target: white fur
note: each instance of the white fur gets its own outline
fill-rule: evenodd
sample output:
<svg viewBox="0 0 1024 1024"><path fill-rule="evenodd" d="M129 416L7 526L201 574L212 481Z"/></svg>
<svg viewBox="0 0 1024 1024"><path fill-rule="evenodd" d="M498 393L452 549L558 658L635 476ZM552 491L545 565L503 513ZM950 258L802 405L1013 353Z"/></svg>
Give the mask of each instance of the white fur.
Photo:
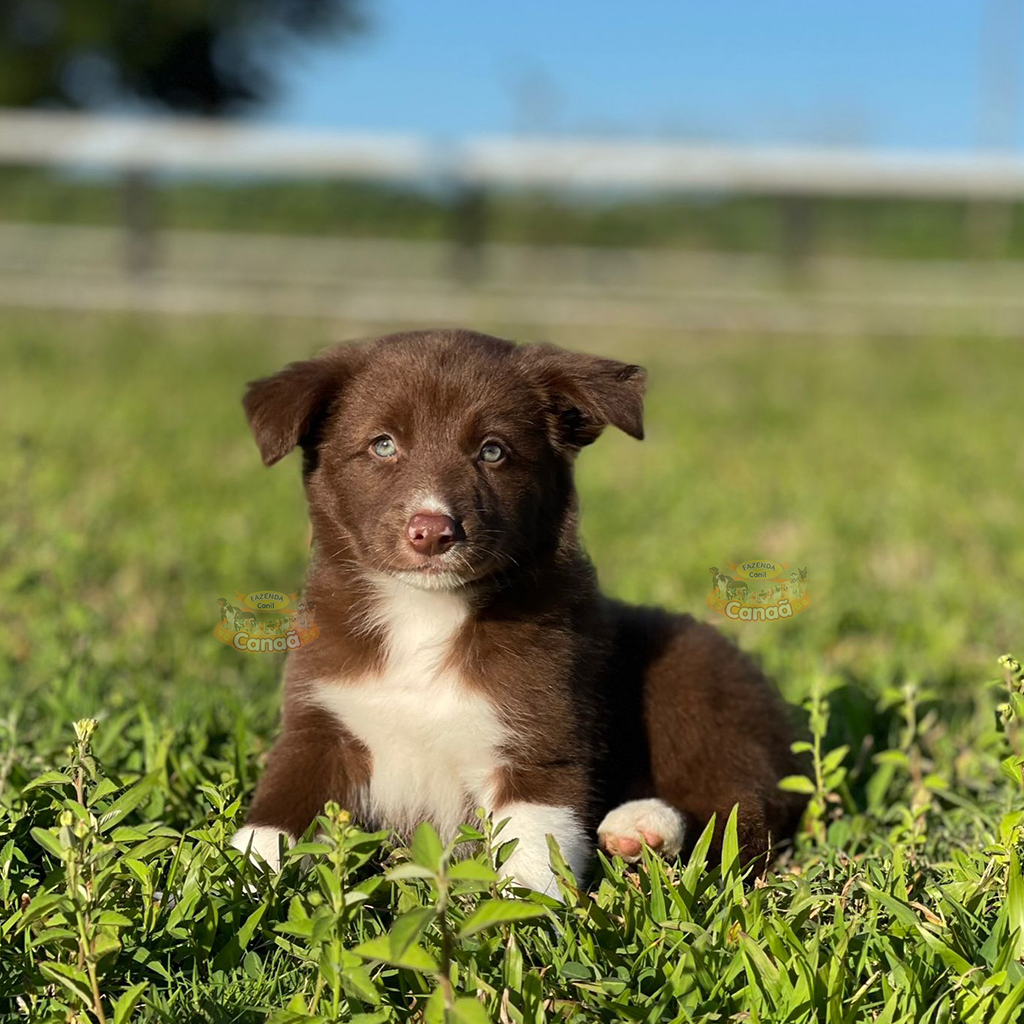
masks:
<svg viewBox="0 0 1024 1024"><path fill-rule="evenodd" d="M243 852L249 851L251 859L256 860L255 855L259 855L276 873L280 868L279 839L283 834L289 846L294 844L294 839L286 833L270 826L245 826L236 832L231 841L231 846Z"/></svg>
<svg viewBox="0 0 1024 1024"><path fill-rule="evenodd" d="M432 821L446 840L453 836L458 825L470 818L475 806L491 807L497 774L502 765L501 749L510 737L490 701L467 686L445 662L453 639L469 614L464 596L452 591L419 589L395 578L382 576L374 580L380 598L376 623L387 631L387 662L381 675L353 680L325 680L313 685L307 699L331 712L370 751L372 776L364 792L359 795L358 809L374 822L408 832L424 819Z"/></svg>
<svg viewBox="0 0 1024 1024"><path fill-rule="evenodd" d="M453 591L465 586L466 582L464 576L457 572L449 570L444 571L426 572L410 570L394 572L394 578L406 585L417 589L437 591ZM443 559L446 557L442 554L439 558Z"/></svg>
<svg viewBox="0 0 1024 1024"><path fill-rule="evenodd" d="M505 806L494 813L495 820L510 819L495 839L500 844L517 838L518 845L504 865L504 871L520 885L559 898L556 879L551 867L547 836L552 835L557 843L565 860L577 881L583 877L592 849L574 811L567 807L517 802Z"/></svg>
<svg viewBox="0 0 1024 1024"><path fill-rule="evenodd" d="M458 825L470 819L477 805L493 812L496 820L510 818L498 841L520 840L506 868L519 884L558 896L550 864L546 835L553 834L576 878L582 878L592 847L571 808L517 802L496 809L495 796L505 748L513 738L491 702L464 682L446 662L452 643L469 615L464 592L425 588L388 575L373 578L378 595L377 612L369 625L385 630L387 662L379 676L319 681L311 687L306 699L332 713L370 752L370 782L356 799L357 809L372 822L408 833L421 821L430 819L446 841L454 836Z"/></svg>
<svg viewBox="0 0 1024 1024"><path fill-rule="evenodd" d="M410 516L421 512L429 514L452 516L452 512L450 506L433 492L427 491L419 491L411 498L406 507Z"/></svg>
<svg viewBox="0 0 1024 1024"><path fill-rule="evenodd" d="M672 857L678 854L682 846L684 831L684 823L680 812L664 801L654 798L625 802L610 811L598 827L599 837L614 836L624 836L641 841L643 832L652 833L661 837L663 842L657 851L665 856ZM628 859L640 859L638 855Z"/></svg>

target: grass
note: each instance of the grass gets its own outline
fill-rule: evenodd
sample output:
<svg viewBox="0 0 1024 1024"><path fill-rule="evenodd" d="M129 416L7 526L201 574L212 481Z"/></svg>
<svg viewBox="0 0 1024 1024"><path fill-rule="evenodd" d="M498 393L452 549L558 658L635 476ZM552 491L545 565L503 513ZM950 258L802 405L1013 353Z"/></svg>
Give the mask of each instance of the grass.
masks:
<svg viewBox="0 0 1024 1024"><path fill-rule="evenodd" d="M264 471L239 413L240 384L320 346L337 332L310 325L5 314L1 328L0 481L0 1018L39 1021L579 1021L1015 1021L1024 1005L1024 881L1021 876L1021 669L998 656L1022 646L1024 465L1020 434L1024 347L996 341L813 344L780 340L664 345L656 338L556 338L645 361L652 371L647 443L609 434L580 458L585 538L610 592L704 614L709 566L759 556L808 566L813 606L788 622L728 626L805 712L815 770L801 784L813 797L795 852L763 883L743 885L734 845L716 863L647 861L636 871L603 860L588 891L563 883L564 904L502 890L486 854L456 863L427 828L406 851L328 807L318 837L294 851L279 876L266 876L226 849L277 726L279 657L240 655L215 641L216 599L234 590L300 587L306 534L295 461ZM491 822L473 821L464 836L504 854Z"/></svg>
<svg viewBox="0 0 1024 1024"><path fill-rule="evenodd" d="M153 180L150 213L162 228L266 232L320 236L441 240L460 236L466 229L467 211L457 190L436 182L429 188L344 181L206 180L173 177ZM775 197L705 194L637 198L612 193L581 202L539 192L498 190L479 197L480 229L488 241L521 244L661 248L774 253L788 244L790 207ZM819 197L808 205L810 244L816 254L901 259L1020 258L1024 253L1024 203L993 207L961 201ZM0 221L64 224L122 224L125 201L117 176L56 174L32 168L0 168Z"/></svg>

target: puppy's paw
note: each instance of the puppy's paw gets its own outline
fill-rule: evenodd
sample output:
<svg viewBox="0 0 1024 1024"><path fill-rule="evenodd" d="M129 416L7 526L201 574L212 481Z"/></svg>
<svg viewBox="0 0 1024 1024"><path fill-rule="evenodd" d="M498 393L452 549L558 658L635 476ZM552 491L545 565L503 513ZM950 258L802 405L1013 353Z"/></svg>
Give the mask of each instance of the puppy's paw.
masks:
<svg viewBox="0 0 1024 1024"><path fill-rule="evenodd" d="M684 824L681 814L669 804L656 798L628 801L610 811L598 827L598 835L601 848L610 855L618 855L629 861L639 860L644 842L652 849L667 857L674 857L682 847Z"/></svg>
<svg viewBox="0 0 1024 1024"><path fill-rule="evenodd" d="M281 836L285 837L287 845L292 846L294 841L289 834L271 826L243 826L231 839L231 846L243 852L248 852L251 860L255 863L259 863L259 857L275 872L280 871L280 848L279 841Z"/></svg>
<svg viewBox="0 0 1024 1024"><path fill-rule="evenodd" d="M570 808L520 802L507 805L494 814L496 821L508 817L508 823L496 837L499 845L514 839L518 840L518 845L504 865L504 873L511 876L516 884L561 900L556 878L551 867L547 836L553 836L570 870L577 881L584 877L591 848L584 829L580 826L576 812Z"/></svg>

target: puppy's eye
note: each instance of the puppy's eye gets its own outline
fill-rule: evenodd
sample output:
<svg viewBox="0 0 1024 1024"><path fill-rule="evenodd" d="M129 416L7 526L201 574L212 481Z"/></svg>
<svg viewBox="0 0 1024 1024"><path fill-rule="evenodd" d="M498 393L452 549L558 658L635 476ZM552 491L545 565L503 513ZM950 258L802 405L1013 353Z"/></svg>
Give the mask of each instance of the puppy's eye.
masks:
<svg viewBox="0 0 1024 1024"><path fill-rule="evenodd" d="M489 442L482 447L479 458L481 462L492 464L500 463L506 458L506 450L500 445L494 442Z"/></svg>
<svg viewBox="0 0 1024 1024"><path fill-rule="evenodd" d="M371 443L371 449L375 455L381 458L390 458L397 455L397 447L394 441L390 436L383 435Z"/></svg>

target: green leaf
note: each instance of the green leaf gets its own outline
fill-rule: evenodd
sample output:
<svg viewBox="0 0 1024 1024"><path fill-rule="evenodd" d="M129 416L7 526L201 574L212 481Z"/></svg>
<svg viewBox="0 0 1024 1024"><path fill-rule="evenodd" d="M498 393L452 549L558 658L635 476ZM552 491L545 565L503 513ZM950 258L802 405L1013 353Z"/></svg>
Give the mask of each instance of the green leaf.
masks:
<svg viewBox="0 0 1024 1024"><path fill-rule="evenodd" d="M229 969L239 963L269 905L265 902L259 905L247 918L243 924L224 946L214 959L213 966L215 970L224 970Z"/></svg>
<svg viewBox="0 0 1024 1024"><path fill-rule="evenodd" d="M21 789L23 794L37 788L47 786L56 787L69 785L72 781L64 772L58 771L47 771L33 779Z"/></svg>
<svg viewBox="0 0 1024 1024"><path fill-rule="evenodd" d="M528 920L546 916L547 911L539 905L522 901L493 899L482 902L477 909L465 922L459 932L460 938L464 938L482 931L511 922Z"/></svg>
<svg viewBox="0 0 1024 1024"><path fill-rule="evenodd" d="M760 946L745 932L741 932L739 938L749 963L752 976L766 988L774 1004L778 1004L780 996L780 971Z"/></svg>
<svg viewBox="0 0 1024 1024"><path fill-rule="evenodd" d="M1007 907L1009 928L1015 936L1013 957L1018 960L1024 955L1024 877L1022 877L1021 866L1016 851L1011 847L1009 864L1007 870Z"/></svg>
<svg viewBox="0 0 1024 1024"><path fill-rule="evenodd" d="M1016 1019L1015 1011L1024 1001L1024 978L1015 985L1015 986L999 1006L992 1018L990 1024L1009 1024Z"/></svg>
<svg viewBox="0 0 1024 1024"><path fill-rule="evenodd" d="M377 1005L381 1003L381 994L372 979L369 972L356 955L350 951L343 951L342 956L342 969L340 975L342 987L351 995L365 1002Z"/></svg>
<svg viewBox="0 0 1024 1024"><path fill-rule="evenodd" d="M549 863L556 876L571 890L576 887L577 882L562 853L554 834L548 834L546 838L549 854Z"/></svg>
<svg viewBox="0 0 1024 1024"><path fill-rule="evenodd" d="M1005 777L1019 787L1024 782L1024 774L1022 774L1022 759L1014 755L1012 755L1002 760L1000 766L1000 770Z"/></svg>
<svg viewBox="0 0 1024 1024"><path fill-rule="evenodd" d="M66 898L62 893L45 892L36 895L18 918L18 931L23 930L33 921L43 916L63 903Z"/></svg>
<svg viewBox="0 0 1024 1024"><path fill-rule="evenodd" d="M862 882L862 888L869 896L873 900L885 907L896 920L903 924L916 929L920 923L918 916L913 909L899 899L870 886Z"/></svg>
<svg viewBox="0 0 1024 1024"><path fill-rule="evenodd" d="M132 927L133 921L125 915L113 910L106 910L99 913L95 919L95 924L122 927Z"/></svg>
<svg viewBox="0 0 1024 1024"><path fill-rule="evenodd" d="M134 1009L142 995L148 986L148 982L140 982L124 992L114 1005L114 1011L113 1024L127 1024Z"/></svg>
<svg viewBox="0 0 1024 1024"><path fill-rule="evenodd" d="M832 750L823 757L822 762L822 774L827 775L834 771L841 763L846 756L849 750L849 746L843 745Z"/></svg>
<svg viewBox="0 0 1024 1024"><path fill-rule="evenodd" d="M401 915L394 923L387 936L391 953L394 958L400 957L419 937L436 915L436 910L432 907L414 909Z"/></svg>
<svg viewBox="0 0 1024 1024"><path fill-rule="evenodd" d="M423 1014L423 1024L445 1024L445 1005L444 994L441 988L437 987L432 993L425 1004Z"/></svg>
<svg viewBox="0 0 1024 1024"><path fill-rule="evenodd" d="M92 1008L93 1000L88 979L84 971L63 963L51 962L39 963L40 972L62 985L87 1007Z"/></svg>
<svg viewBox="0 0 1024 1024"><path fill-rule="evenodd" d="M436 872L430 869L415 863L407 862L389 870L386 877L390 880L400 880L416 878L433 879L437 877Z"/></svg>
<svg viewBox="0 0 1024 1024"><path fill-rule="evenodd" d="M392 953L389 941L385 935L360 944L352 952L366 959L382 962L394 966L424 972L436 972L437 964L427 951L417 945L409 945L398 958Z"/></svg>
<svg viewBox="0 0 1024 1024"><path fill-rule="evenodd" d="M815 786L811 779L805 776L797 775L788 775L779 780L778 784L778 788L783 791L810 794L815 793Z"/></svg>
<svg viewBox="0 0 1024 1024"><path fill-rule="evenodd" d="M940 958L950 968L960 974L965 974L972 970L972 964L963 957L944 941L926 924L918 923L917 928L925 942Z"/></svg>
<svg viewBox="0 0 1024 1024"><path fill-rule="evenodd" d="M902 751L893 749L882 751L873 756L873 760L876 764L881 765L889 764L899 767L907 767L909 764L909 759L906 753Z"/></svg>
<svg viewBox="0 0 1024 1024"><path fill-rule="evenodd" d="M320 856L329 854L333 851L333 847L329 844L320 842L307 841L298 843L287 850L287 855L289 860L295 860L300 859L305 856Z"/></svg>
<svg viewBox="0 0 1024 1024"><path fill-rule="evenodd" d="M30 833L35 841L44 849L51 854L61 860L65 859L66 853L55 836L50 831L40 828L33 828Z"/></svg>
<svg viewBox="0 0 1024 1024"><path fill-rule="evenodd" d="M476 881L484 883L491 883L497 881L498 875L490 866L476 859L467 859L451 865L447 871L447 877L452 880L463 880Z"/></svg>
<svg viewBox="0 0 1024 1024"><path fill-rule="evenodd" d="M706 868L708 855L715 831L716 818L713 813L701 834L690 855L679 886L685 903L689 909L696 894L697 881Z"/></svg>
<svg viewBox="0 0 1024 1024"><path fill-rule="evenodd" d="M732 881L732 894L733 902L739 904L743 902L743 889L738 837L738 804L734 804L730 812L723 835L721 857L721 867L723 882L728 885L730 878Z"/></svg>
<svg viewBox="0 0 1024 1024"><path fill-rule="evenodd" d="M158 773L152 773L137 782L109 806L102 814L99 819L99 832L107 832L147 799L158 781Z"/></svg>
<svg viewBox="0 0 1024 1024"><path fill-rule="evenodd" d="M412 840L410 851L410 858L413 863L437 873L440 869L443 847L437 832L429 822L423 822L417 827Z"/></svg>
<svg viewBox="0 0 1024 1024"><path fill-rule="evenodd" d="M480 1002L473 998L463 997L456 1000L452 1009L452 1018L460 1024L492 1024L486 1011Z"/></svg>

